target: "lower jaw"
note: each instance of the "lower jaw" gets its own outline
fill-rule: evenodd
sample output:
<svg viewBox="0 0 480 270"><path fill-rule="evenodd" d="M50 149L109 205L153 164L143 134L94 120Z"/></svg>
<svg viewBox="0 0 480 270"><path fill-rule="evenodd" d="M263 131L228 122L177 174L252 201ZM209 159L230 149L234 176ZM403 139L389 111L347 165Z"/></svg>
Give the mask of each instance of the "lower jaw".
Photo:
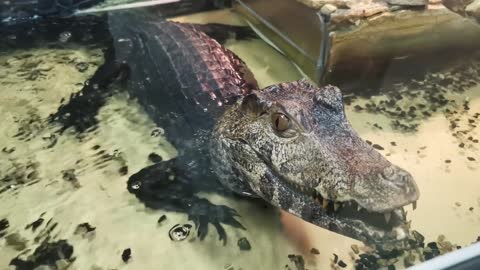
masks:
<svg viewBox="0 0 480 270"><path fill-rule="evenodd" d="M403 239L397 239L397 235L393 229L400 230L405 220L399 220L390 228L379 228L369 225L361 220L345 218L339 219L330 213L325 209L312 197L304 195L287 184L284 179L280 179L277 174L271 173L277 177L272 177L267 185L276 186L281 193L283 197L287 197L291 201L295 201L289 207L285 207L277 197L276 201L272 199L271 203L282 209L291 213L310 223L345 236L353 238L363 242L368 245L373 245L377 246L386 243L390 244L395 243L401 243L395 245L402 246Z"/></svg>
<svg viewBox="0 0 480 270"><path fill-rule="evenodd" d="M405 237L409 234L405 220L399 217L388 226L381 228L371 225L359 219L353 219L346 217L340 219L334 215L330 214L312 198L301 196L304 205L304 209L309 209L309 211L303 211L299 213L290 209L284 209L308 222L336 233L361 241L367 245L379 247L386 246L393 246L397 248L405 248Z"/></svg>

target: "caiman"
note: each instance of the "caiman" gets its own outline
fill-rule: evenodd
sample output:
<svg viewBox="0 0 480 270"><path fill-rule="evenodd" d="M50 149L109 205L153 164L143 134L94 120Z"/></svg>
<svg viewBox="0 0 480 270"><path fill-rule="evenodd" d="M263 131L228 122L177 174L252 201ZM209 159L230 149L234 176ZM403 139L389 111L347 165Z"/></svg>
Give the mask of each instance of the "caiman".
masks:
<svg viewBox="0 0 480 270"><path fill-rule="evenodd" d="M249 35L245 28L221 25L200 25L176 23L134 12L115 12L107 16L108 47L105 51L105 62L79 92L50 117L50 121L62 124L60 132L69 128L86 133L97 125L95 115L110 94L111 84L118 81L125 82L130 95L140 103L151 118L164 130L165 137L176 147L178 154L176 158L151 165L130 176L126 187L148 207L187 213L196 225L200 239L206 236L209 224L214 225L222 241L227 239L222 223L242 228L236 211L226 206L216 205L196 195L200 190L213 190L226 194L232 192L243 196L260 198L311 223L370 244L396 243L405 237L406 214L402 207L415 203L419 197L419 190L411 174L390 162L361 138L350 125L345 114L341 91L337 87L329 85L317 87L305 79L271 86L260 90L252 73L241 59L213 38L224 40L231 32L240 37ZM76 39L89 29L105 29L93 23L56 23L54 30L46 31L36 24L40 34L56 35L61 27L82 27L71 33ZM87 21L89 17L73 19ZM103 17L90 20L102 21Z"/></svg>

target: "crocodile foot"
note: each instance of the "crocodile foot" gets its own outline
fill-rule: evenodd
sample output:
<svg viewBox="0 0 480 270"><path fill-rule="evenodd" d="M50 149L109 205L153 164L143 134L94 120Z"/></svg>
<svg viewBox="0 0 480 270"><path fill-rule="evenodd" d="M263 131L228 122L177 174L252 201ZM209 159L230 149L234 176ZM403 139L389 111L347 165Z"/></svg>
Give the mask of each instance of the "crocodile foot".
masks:
<svg viewBox="0 0 480 270"><path fill-rule="evenodd" d="M91 79L87 81L79 92L72 94L67 103L61 104L57 111L49 116L48 121L51 123L55 122L60 124L60 133L71 127L80 133L96 129L98 125L97 115L100 109L105 105L107 98L115 93L115 88L110 86L114 82L124 82L128 74L128 67L115 61L113 48L109 47L105 52L105 63L99 67Z"/></svg>
<svg viewBox="0 0 480 270"><path fill-rule="evenodd" d="M224 205L215 205L206 199L196 196L197 191L191 183L192 180L180 170L176 167L176 159L171 159L144 168L130 177L127 183L127 189L149 208L179 212L187 214L189 219L193 221L197 229L198 236L202 241L208 233L208 224L212 224L216 229L219 236L219 240L226 244L227 236L222 224L226 224L237 228L246 229L235 219L240 215L233 209Z"/></svg>

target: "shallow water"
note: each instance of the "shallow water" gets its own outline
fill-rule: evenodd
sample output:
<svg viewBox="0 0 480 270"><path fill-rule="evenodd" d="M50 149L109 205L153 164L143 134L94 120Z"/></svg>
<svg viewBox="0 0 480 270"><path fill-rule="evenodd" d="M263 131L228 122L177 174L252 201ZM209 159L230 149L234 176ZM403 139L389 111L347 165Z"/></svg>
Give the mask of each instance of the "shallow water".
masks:
<svg viewBox="0 0 480 270"><path fill-rule="evenodd" d="M64 49L42 49L9 51L0 53L0 111L2 118L0 141L0 190L9 189L0 193L0 219L7 218L10 225L0 240L0 269L7 269L11 260L20 254L27 256L49 236L51 241L65 239L75 248L70 269L303 269L292 261L291 254L303 256L307 269L321 269L340 268L333 263L335 253L352 270L356 258L351 249L352 244L362 247L360 242L328 231L276 210L258 201L225 198L216 194L201 194L215 203L227 205L237 210L246 231L225 226L229 241L223 246L213 228L202 242L191 233L187 241L172 242L167 231L176 224L190 223L186 215L148 209L125 189L128 176L149 164L148 155L153 152L165 160L175 156L175 149L160 136L151 136L153 130L157 128L137 103L121 92L110 98L98 115L99 128L79 138L72 131L60 136L54 133L56 127L45 123L45 119L57 109L62 99L81 89L81 84L91 76L102 61L101 50L72 46ZM436 73L461 81L468 79L459 75L467 73L473 77L471 85L460 92L452 86L445 86L444 97L455 101L438 107L431 115L423 117L400 118L401 123L418 125L417 129L408 131L393 128L392 122L398 119L383 113L366 110L365 103L390 99L388 88L372 98L350 97L345 109L349 120L361 137L383 147L381 151L389 160L411 172L418 184L421 194L417 210L408 210L411 227L424 235L427 242L434 241L441 235L455 245L465 246L475 241L480 234L480 213L479 144L473 141L480 138L478 123L475 113L480 113L480 87L476 79L480 70L480 59L471 58ZM289 61L260 40L229 41L226 46L240 56L253 71L261 87L277 83L299 79L301 75ZM227 10L180 17L174 20L203 23L212 22L242 24L241 19ZM410 106L435 104L418 97L432 92L431 86L442 84L431 79L402 90L405 94L414 93L418 95L399 102L407 111ZM250 251L240 250L236 242L245 236L252 246ZM97 229L88 233L76 232L77 226L86 222ZM41 217L45 221L35 230L24 228ZM127 264L122 261L122 251L131 248L132 255ZM78 63L88 63L88 68L80 73ZM167 220L157 225L159 217L165 213ZM458 130L464 130L468 134L451 135ZM401 257L396 267L404 268ZM312 247L318 249L319 254L311 254ZM460 126L451 130L451 121ZM446 108L457 113L445 113Z"/></svg>

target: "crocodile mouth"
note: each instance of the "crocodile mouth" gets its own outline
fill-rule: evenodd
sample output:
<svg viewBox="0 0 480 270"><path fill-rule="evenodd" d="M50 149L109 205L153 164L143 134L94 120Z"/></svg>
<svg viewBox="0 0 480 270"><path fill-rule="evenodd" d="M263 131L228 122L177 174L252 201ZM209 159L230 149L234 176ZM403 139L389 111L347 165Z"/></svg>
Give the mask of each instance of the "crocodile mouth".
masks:
<svg viewBox="0 0 480 270"><path fill-rule="evenodd" d="M318 192L312 188L306 188L280 177L280 184L301 199L304 206L311 209L312 213L310 218L301 217L307 221L327 229L352 238L371 244L376 244L403 240L407 235L408 228L407 213L404 208L408 204L383 212L374 211L361 206L358 202L353 199L344 201L337 201L326 199ZM416 209L416 202L412 203L413 209Z"/></svg>
<svg viewBox="0 0 480 270"><path fill-rule="evenodd" d="M247 180L258 195L274 205L301 218L305 221L339 234L359 240L368 245L379 247L392 244L396 246L403 245L407 242L409 223L406 218L407 214L403 207L411 203L411 202L399 203L392 199L391 207L376 208L360 203L354 198L339 200L332 200L324 197L315 189L300 184L296 181L291 180L280 172L256 150L252 149L245 141L240 140L244 147L256 154L255 158L264 165L266 171L261 179L253 179L258 175L246 173ZM416 209L416 202L412 202L413 208Z"/></svg>

